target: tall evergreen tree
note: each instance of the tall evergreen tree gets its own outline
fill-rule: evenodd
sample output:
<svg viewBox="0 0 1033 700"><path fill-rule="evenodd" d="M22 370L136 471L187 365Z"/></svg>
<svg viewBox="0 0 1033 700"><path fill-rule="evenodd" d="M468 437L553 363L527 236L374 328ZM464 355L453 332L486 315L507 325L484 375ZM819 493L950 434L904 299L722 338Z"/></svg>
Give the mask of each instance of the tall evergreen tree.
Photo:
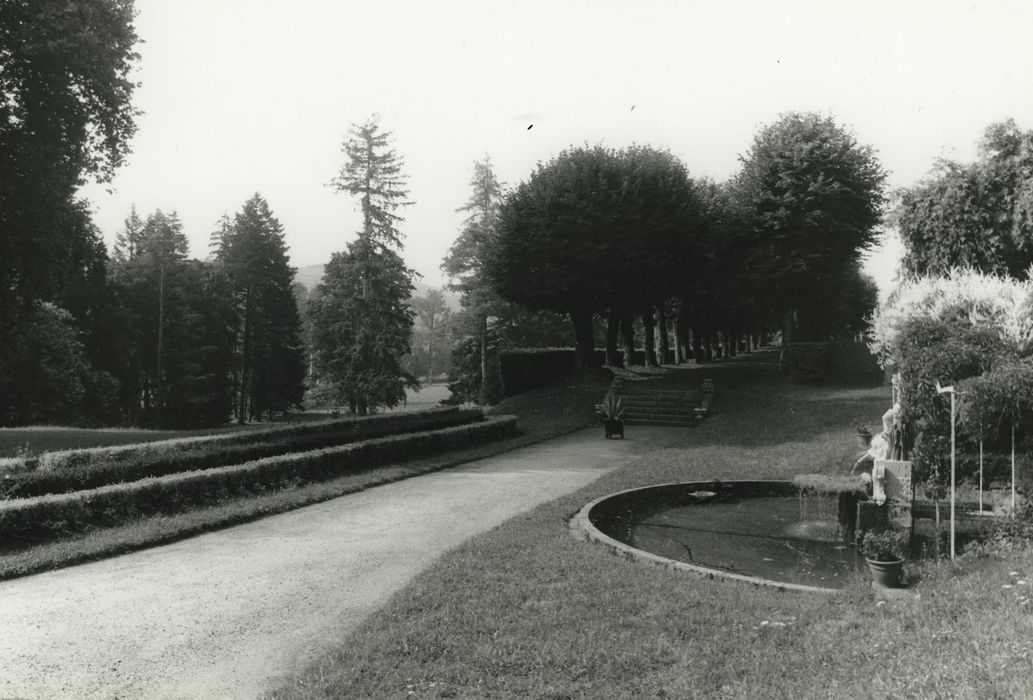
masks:
<svg viewBox="0 0 1033 700"><path fill-rule="evenodd" d="M361 237L348 245L347 251L335 254L327 265L319 290L310 302L316 370L331 386L329 391L337 404L347 406L351 412L365 415L379 406L393 407L405 400L405 388L418 387L417 379L401 367L401 358L410 353L414 312L407 302L414 290L409 271L396 252L383 248L376 256L369 253L370 242Z"/></svg>
<svg viewBox="0 0 1033 700"><path fill-rule="evenodd" d="M404 399L406 388L419 386L415 378L401 369L400 358L409 352L414 316L407 303L413 292L413 271L406 267L399 254L403 237L397 226L404 220L396 211L410 203L401 157L391 148L391 134L382 130L374 117L360 125L353 126L342 148L347 159L338 177L331 183L338 190L360 198L363 227L345 252L336 254L326 268L317 301L312 307L314 348L317 369L323 379L333 385L332 394L354 411L364 415L379 405L394 406Z"/></svg>
<svg viewBox="0 0 1033 700"><path fill-rule="evenodd" d="M301 402L304 392L305 360L301 334L301 322L292 286L295 269L289 266L283 227L273 215L266 201L257 193L244 204L231 222L224 220L215 236L216 244L215 258L224 267L237 309L236 391L235 413L239 422L261 416L263 412L286 409Z"/></svg>
<svg viewBox="0 0 1033 700"><path fill-rule="evenodd" d="M236 319L228 281L216 265L187 259L188 243L178 216L159 211L148 216L144 224L137 255L113 263L113 280L124 317L127 362L132 369L123 381L121 397L126 415L132 423L160 427L200 427L224 423L230 415L234 330Z"/></svg>
<svg viewBox="0 0 1033 700"><path fill-rule="evenodd" d="M456 358L454 365L458 369L475 366L478 374L455 378L452 390L458 400L476 399L481 404L492 403L497 397L489 378L491 367L490 357L498 352L498 343L490 343L491 338L500 339L502 333L489 333L489 318L506 315L507 305L495 292L486 276L485 268L488 252L497 235L498 218L502 200L502 186L495 174L490 158L486 155L483 160L473 162L473 175L470 182L471 194L467 204L456 211L468 213L460 233L442 263L442 269L451 279L450 288L461 293L460 303L466 314L465 323L455 325L459 331L475 329L476 339L457 338L455 352L464 355L474 352L477 357L472 363L468 357Z"/></svg>

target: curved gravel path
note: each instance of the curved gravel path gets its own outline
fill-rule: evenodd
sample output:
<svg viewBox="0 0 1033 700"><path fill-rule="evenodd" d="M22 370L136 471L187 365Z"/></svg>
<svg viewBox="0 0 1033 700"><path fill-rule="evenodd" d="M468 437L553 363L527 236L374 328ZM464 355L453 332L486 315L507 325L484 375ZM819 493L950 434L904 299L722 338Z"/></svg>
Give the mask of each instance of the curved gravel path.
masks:
<svg viewBox="0 0 1033 700"><path fill-rule="evenodd" d="M277 677L301 664L347 633L443 552L535 505L579 489L627 459L672 443L682 431L634 425L626 440L603 441L600 428L590 429L452 469L413 478L184 541L89 564L0 583L0 698L252 698L273 686Z"/></svg>

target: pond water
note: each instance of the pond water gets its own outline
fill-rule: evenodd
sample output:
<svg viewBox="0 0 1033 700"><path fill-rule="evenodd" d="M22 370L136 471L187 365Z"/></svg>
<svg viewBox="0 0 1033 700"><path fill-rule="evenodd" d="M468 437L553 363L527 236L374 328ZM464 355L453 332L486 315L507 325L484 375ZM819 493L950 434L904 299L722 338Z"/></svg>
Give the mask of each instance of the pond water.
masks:
<svg viewBox="0 0 1033 700"><path fill-rule="evenodd" d="M797 495L763 495L744 497L700 491L698 496L669 507L634 509L619 515L613 513L594 523L601 531L634 547L665 557L713 569L789 583L830 588L843 588L867 567L855 548L844 543L837 527L834 502L825 499L801 498Z"/></svg>

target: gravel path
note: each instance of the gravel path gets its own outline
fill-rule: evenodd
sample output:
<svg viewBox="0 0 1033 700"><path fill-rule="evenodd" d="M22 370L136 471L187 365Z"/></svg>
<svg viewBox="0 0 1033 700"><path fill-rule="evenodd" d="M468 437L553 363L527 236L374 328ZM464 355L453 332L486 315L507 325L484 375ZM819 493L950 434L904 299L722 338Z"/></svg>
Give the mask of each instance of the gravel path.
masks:
<svg viewBox="0 0 1033 700"><path fill-rule="evenodd" d="M172 544L89 564L0 583L0 698L254 698L275 683L277 677L317 654L327 644L341 638L443 552L533 506L577 490L627 459L672 442L681 431L635 425L627 440L603 441L600 428L590 429L449 470L408 479L291 512Z"/></svg>

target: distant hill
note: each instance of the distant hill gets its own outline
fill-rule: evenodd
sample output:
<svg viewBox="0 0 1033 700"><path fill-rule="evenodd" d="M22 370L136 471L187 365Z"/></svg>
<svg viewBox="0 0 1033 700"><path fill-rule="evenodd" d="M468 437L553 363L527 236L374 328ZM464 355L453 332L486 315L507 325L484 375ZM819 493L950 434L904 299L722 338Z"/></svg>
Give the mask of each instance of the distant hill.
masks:
<svg viewBox="0 0 1033 700"><path fill-rule="evenodd" d="M318 264L298 268L297 272L295 276L295 281L305 286L308 290L312 290L320 282L323 275L324 265ZM446 303L453 311L458 311L460 307L458 294L447 290L442 290L444 294ZM418 280L415 282L416 296L422 296L435 287Z"/></svg>

